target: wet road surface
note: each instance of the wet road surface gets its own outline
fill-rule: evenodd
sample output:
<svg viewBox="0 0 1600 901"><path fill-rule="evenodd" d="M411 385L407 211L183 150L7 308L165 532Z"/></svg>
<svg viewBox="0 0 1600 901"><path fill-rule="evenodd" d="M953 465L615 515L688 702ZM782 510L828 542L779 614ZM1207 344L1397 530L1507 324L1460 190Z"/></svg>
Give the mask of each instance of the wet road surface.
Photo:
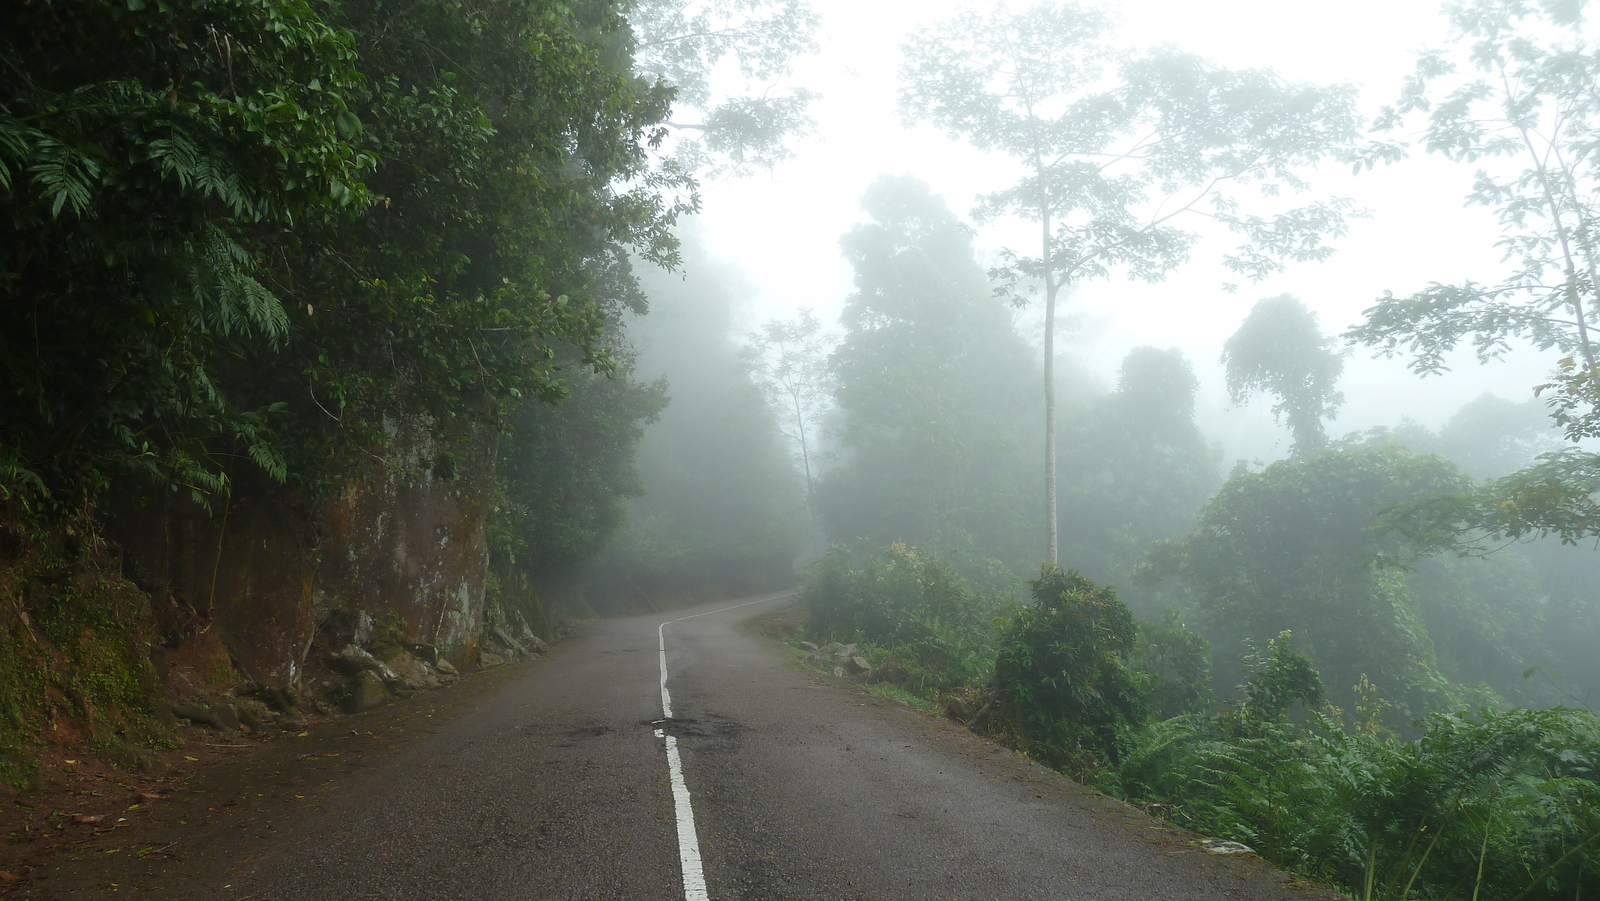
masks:
<svg viewBox="0 0 1600 901"><path fill-rule="evenodd" d="M114 883L99 863L93 887L72 879L70 859L36 882L24 897L116 897L298 901L554 899L674 899L826 899L1223 899L1332 898L1328 892L1287 888L1283 876L1259 861L1204 854L1183 834L947 723L833 678L795 668L790 650L739 625L786 602L778 599L731 609L728 601L665 615L599 622L546 657L496 676L446 709L424 695L406 702L435 714L391 714L412 724L377 750L336 760L316 791L257 793L261 807L203 833L169 829L182 843L171 856L134 858ZM678 750L704 886L685 879L682 789L675 800L666 747L669 735ZM662 717L662 646L673 718Z"/></svg>

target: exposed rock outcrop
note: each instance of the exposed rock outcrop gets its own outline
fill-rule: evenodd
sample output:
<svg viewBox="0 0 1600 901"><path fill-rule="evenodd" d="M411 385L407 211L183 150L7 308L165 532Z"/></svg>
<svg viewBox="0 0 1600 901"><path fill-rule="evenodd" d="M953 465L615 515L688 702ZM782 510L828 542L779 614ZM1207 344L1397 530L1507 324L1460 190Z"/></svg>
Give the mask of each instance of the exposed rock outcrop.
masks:
<svg viewBox="0 0 1600 901"><path fill-rule="evenodd" d="M518 615L486 609L487 523L492 498L498 432L491 422L441 424L423 415L386 419L388 443L382 464L354 470L323 499L305 502L282 484L240 484L210 512L174 495L129 499L113 514L108 534L123 551L125 571L153 599L161 631L174 637L161 651L161 669L204 676L173 688L175 699L214 694L225 686L203 684L220 667L237 670L243 681L286 698L307 695L322 707L347 708L377 701L377 689L358 675L370 672L388 695L436 688L475 662L490 665L543 652L543 643Z"/></svg>

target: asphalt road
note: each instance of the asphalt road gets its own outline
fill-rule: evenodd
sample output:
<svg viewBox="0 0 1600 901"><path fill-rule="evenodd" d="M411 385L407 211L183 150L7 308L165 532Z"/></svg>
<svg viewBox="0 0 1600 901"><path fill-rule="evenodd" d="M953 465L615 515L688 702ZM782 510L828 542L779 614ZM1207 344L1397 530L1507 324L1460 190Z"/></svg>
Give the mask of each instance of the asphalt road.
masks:
<svg viewBox="0 0 1600 901"><path fill-rule="evenodd" d="M739 628L740 621L784 602L776 601L717 612L728 602L670 615L601 622L545 659L522 666L451 705L416 706L408 725L361 756L305 750L294 759L341 765L273 794L242 789L258 806L200 833L172 828L177 850L157 856L127 856L127 874L114 878L98 863L93 885L70 878L71 861L36 882L28 897L136 897L298 901L685 898L683 840L663 736L675 738L709 899L1186 899L1331 898L1325 891L1287 889L1283 876L1257 860L1206 855L1183 834L947 723L835 679L797 669L787 648ZM673 718L663 723L658 627L663 620L691 614L663 631Z"/></svg>

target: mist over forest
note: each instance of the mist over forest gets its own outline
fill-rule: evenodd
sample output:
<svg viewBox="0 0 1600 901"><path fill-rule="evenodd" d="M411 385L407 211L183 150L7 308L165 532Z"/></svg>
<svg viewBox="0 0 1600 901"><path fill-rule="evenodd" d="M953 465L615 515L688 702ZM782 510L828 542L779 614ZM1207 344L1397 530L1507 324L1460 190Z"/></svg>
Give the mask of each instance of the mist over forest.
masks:
<svg viewBox="0 0 1600 901"><path fill-rule="evenodd" d="M1585 2L1490 0L1399 7L1289 13L1274 4L883 3L783 0L366 4L28 3L1 14L0 195L5 204L0 400L0 658L0 778L26 785L58 719L136 756L165 742L168 698L257 695L287 710L357 708L357 683L338 655L376 633L428 666L491 665L562 637L578 622L794 588L807 619L789 640L806 659L965 725L1091 786L1363 898L1580 898L1600 890L1600 303L1600 46Z"/></svg>

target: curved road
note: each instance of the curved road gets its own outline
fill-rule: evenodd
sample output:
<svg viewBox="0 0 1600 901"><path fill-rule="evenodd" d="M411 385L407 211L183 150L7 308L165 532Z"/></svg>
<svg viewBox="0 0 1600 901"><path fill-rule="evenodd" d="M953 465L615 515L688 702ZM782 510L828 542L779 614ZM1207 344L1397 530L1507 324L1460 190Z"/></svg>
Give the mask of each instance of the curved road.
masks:
<svg viewBox="0 0 1600 901"><path fill-rule="evenodd" d="M685 852L698 848L705 888L690 878L689 898L731 899L1224 899L1331 898L1325 891L1287 889L1283 876L1259 861L1200 853L1183 834L949 724L830 678L792 668L788 649L737 628L740 621L784 602L776 600L728 609L728 602L666 615L602 622L540 661L516 667L490 689L464 695L453 710L435 702L439 715L335 773L320 793L254 792L264 807L203 834L178 831L180 865L132 858L116 896L301 901L685 898ZM678 752L695 828L686 836L669 773L668 736ZM62 875L36 882L30 897L107 897ZM663 721L661 679L664 658L674 718ZM339 756L319 750L297 759Z"/></svg>

